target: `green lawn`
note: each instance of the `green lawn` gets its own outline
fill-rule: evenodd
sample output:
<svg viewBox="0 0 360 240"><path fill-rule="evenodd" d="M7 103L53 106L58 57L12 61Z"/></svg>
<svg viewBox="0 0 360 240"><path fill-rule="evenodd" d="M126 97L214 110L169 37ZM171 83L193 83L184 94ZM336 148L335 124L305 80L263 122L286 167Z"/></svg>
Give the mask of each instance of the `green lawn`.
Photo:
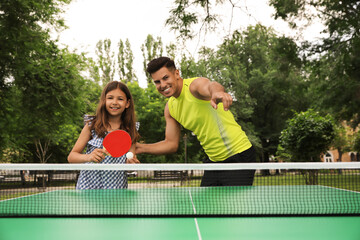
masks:
<svg viewBox="0 0 360 240"><path fill-rule="evenodd" d="M319 173L318 178L318 185L328 186L331 187L345 189L360 192L360 174L344 175L346 174L337 175L339 174L327 174ZM282 185L305 185L305 179L303 175L299 174L282 174L284 175L268 176L256 176L254 182L254 186L261 186Z"/></svg>
<svg viewBox="0 0 360 240"><path fill-rule="evenodd" d="M324 171L319 173L318 178L318 185L326 186L360 192L360 171L354 171L350 173L346 172L339 174L335 172ZM287 185L306 185L304 176L300 173L289 172L276 175L264 176L257 174L254 180L254 186L264 186ZM0 184L0 200L9 199L38 193L42 190L37 190L33 183L27 183L24 187L21 182L11 183L3 183ZM179 180L173 181L155 181L143 178L129 178L129 185L134 184L140 184L148 182L153 183L158 183L157 187L177 186L182 187L199 187L201 182L201 177L197 177L191 180L184 181L181 185ZM53 182L47 186L56 187L64 187L75 188L75 182Z"/></svg>

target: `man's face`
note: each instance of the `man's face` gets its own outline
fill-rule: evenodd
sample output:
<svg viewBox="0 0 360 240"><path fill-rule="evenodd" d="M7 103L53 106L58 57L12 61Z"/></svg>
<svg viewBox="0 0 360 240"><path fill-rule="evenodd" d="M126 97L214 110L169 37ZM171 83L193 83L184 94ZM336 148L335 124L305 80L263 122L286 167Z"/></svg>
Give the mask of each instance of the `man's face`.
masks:
<svg viewBox="0 0 360 240"><path fill-rule="evenodd" d="M170 70L165 67L162 67L162 68L155 72L156 73L151 74L153 81L159 93L168 98L172 96L176 97L180 96L180 95L182 88L182 83L180 80L179 82L180 78L179 72L176 68L176 70Z"/></svg>

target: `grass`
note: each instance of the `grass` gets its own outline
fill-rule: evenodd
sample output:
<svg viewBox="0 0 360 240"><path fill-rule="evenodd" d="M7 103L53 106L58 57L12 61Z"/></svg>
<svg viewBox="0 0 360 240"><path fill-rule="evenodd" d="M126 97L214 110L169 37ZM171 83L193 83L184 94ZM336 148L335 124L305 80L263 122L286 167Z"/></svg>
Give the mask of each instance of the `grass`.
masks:
<svg viewBox="0 0 360 240"><path fill-rule="evenodd" d="M37 194L37 192L11 192L13 193L8 193L5 195L0 195L0 201L9 199L23 197L35 194Z"/></svg>
<svg viewBox="0 0 360 240"><path fill-rule="evenodd" d="M344 171L342 175L335 172L323 171L318 174L318 185L326 186L360 192L360 171L359 171L349 173ZM306 185L305 177L301 174L292 172L289 172L278 175L263 176L256 174L253 186L264 186L287 185ZM35 194L41 192L41 190L37 190L33 183L28 183L24 186L20 182L10 183L2 182L0 185L0 200L2 200ZM190 180L184 181L181 185L179 180L173 181L169 180L163 181L156 181L150 180L154 183L160 183L160 185L169 186L174 186L177 182L176 186L183 187L199 187L201 182L201 177L198 176ZM46 186L50 187L68 187L75 188L75 182L55 181ZM150 183L148 178L129 178L128 182L129 184Z"/></svg>
<svg viewBox="0 0 360 240"><path fill-rule="evenodd" d="M1 190L8 189L31 188L35 188L41 186L37 183L35 184L32 182L26 182L26 184L24 185L19 181L15 182L4 182L0 183L0 188ZM58 187L75 186L76 184L76 182L72 181L53 181L50 183L49 183L44 184L48 187Z"/></svg>
<svg viewBox="0 0 360 240"><path fill-rule="evenodd" d="M320 185L349 190L356 191L360 192L360 174L340 174L342 175L334 174L329 174L319 173L318 178L318 185ZM284 175L268 176L259 176L255 177L254 182L254 186L262 186L285 185L306 185L306 182L304 176L300 174L282 174Z"/></svg>

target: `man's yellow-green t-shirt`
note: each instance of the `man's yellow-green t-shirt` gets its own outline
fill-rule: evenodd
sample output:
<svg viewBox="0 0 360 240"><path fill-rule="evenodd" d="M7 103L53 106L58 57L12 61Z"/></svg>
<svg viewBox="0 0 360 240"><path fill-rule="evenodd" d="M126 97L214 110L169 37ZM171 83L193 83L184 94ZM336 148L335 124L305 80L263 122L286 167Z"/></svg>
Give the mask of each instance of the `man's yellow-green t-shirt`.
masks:
<svg viewBox="0 0 360 240"><path fill-rule="evenodd" d="M176 120L185 128L193 132L197 137L210 160L216 162L222 161L236 154L244 151L248 149L252 146L245 133L235 120L233 114L229 111L224 111L222 103L219 103L217 109L215 109L211 106L210 101L200 100L193 96L189 89L190 85L195 78L185 79L184 78L182 92L178 98L172 97L169 98L168 105L171 116Z"/></svg>

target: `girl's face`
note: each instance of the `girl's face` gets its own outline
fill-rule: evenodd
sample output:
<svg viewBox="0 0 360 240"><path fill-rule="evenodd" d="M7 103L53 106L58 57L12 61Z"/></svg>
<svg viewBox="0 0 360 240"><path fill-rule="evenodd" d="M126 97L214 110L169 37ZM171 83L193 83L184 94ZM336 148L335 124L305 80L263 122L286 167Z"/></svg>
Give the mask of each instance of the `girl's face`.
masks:
<svg viewBox="0 0 360 240"><path fill-rule="evenodd" d="M130 101L128 101L128 100L125 93L121 90L118 88L108 92L105 97L106 99L106 109L110 116L121 116L121 115L124 111L124 110L130 106Z"/></svg>

